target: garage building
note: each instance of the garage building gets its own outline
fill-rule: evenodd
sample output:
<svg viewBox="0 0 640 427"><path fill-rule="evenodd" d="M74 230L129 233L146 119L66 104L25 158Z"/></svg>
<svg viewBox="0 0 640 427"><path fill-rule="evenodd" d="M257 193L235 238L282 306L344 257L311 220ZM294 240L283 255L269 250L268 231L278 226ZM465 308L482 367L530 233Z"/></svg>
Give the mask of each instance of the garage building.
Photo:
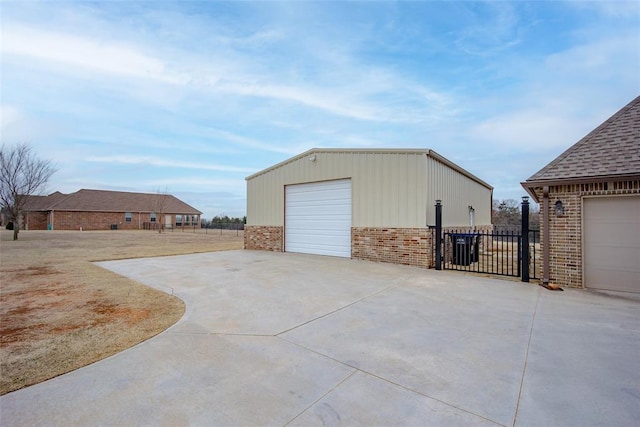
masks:
<svg viewBox="0 0 640 427"><path fill-rule="evenodd" d="M541 204L541 229L544 264L543 269L543 282L573 287L640 293L640 97L637 97L615 114L543 168L522 184L535 200Z"/></svg>
<svg viewBox="0 0 640 427"><path fill-rule="evenodd" d="M396 263L426 267L433 267L433 230L428 227L435 223L435 201L441 200L443 207L443 227L491 229L492 186L431 150L405 149L313 149L247 177L247 223L244 236L246 249L254 249L327 255Z"/></svg>

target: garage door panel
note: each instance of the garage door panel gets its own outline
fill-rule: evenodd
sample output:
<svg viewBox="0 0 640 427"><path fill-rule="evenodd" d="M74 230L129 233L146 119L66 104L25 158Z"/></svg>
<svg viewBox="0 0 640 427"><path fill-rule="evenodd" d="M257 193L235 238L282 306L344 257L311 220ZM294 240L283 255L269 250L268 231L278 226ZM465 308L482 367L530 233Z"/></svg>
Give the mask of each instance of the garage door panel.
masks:
<svg viewBox="0 0 640 427"><path fill-rule="evenodd" d="M619 269L595 269L590 279L594 285L589 287L595 289L629 292L640 292L637 288L629 287L620 287L610 283L613 276L618 282L631 284L631 283L638 280L637 272L628 270L626 271Z"/></svg>
<svg viewBox="0 0 640 427"><path fill-rule="evenodd" d="M321 191L310 191L298 192L289 194L290 196L295 195L299 195L303 196L313 194L313 199L311 200L300 199L299 202L320 202L333 201L337 198L344 198L349 196L351 192L337 190L333 191Z"/></svg>
<svg viewBox="0 0 640 427"><path fill-rule="evenodd" d="M342 246L349 241L337 235L322 235L306 234L304 235L297 235L296 238L291 239L290 244L303 244L309 247L330 247L334 249Z"/></svg>
<svg viewBox="0 0 640 427"><path fill-rule="evenodd" d="M635 236L633 231L633 227L638 225L630 222L620 222L616 223L609 221L593 221L588 225L591 225L591 234L589 238L593 243L599 243L604 246L619 246L621 245L633 247L636 243L634 240Z"/></svg>
<svg viewBox="0 0 640 427"><path fill-rule="evenodd" d="M640 292L640 197L636 196L626 197L617 197L588 198L584 200L584 279L585 287L597 289L612 290L630 292Z"/></svg>
<svg viewBox="0 0 640 427"><path fill-rule="evenodd" d="M351 180L338 180L333 181L292 185L287 186L285 192L285 250L289 252L296 252L347 257L351 257Z"/></svg>
<svg viewBox="0 0 640 427"><path fill-rule="evenodd" d="M333 230L329 231L311 231L300 228L288 230L291 232L289 238L290 242L296 242L305 241L311 238L318 240L329 240L341 239L344 241L348 240L348 236L346 236L342 233L338 231ZM315 242L309 242L310 244Z"/></svg>
<svg viewBox="0 0 640 427"><path fill-rule="evenodd" d="M335 205L315 205L311 204L306 206L300 206L290 207L287 211L290 218L297 217L305 217L314 218L319 216L319 215L330 218L346 218L350 215L344 214L336 213L336 209L339 209L343 206ZM309 212L311 208L314 212L311 216ZM318 219L323 220L324 218Z"/></svg>

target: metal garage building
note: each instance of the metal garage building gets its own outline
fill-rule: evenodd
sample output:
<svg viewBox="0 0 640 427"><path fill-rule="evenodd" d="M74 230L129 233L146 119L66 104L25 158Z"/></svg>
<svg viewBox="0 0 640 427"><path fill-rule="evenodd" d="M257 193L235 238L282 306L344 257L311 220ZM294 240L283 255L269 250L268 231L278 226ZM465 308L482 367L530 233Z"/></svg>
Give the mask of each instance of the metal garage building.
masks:
<svg viewBox="0 0 640 427"><path fill-rule="evenodd" d="M432 267L433 233L429 228L435 221L435 200L441 200L444 207L443 226L486 228L491 227L492 187L488 184L431 150L329 149L313 149L247 177L247 225L245 229L245 248L329 255L398 263L428 267Z"/></svg>

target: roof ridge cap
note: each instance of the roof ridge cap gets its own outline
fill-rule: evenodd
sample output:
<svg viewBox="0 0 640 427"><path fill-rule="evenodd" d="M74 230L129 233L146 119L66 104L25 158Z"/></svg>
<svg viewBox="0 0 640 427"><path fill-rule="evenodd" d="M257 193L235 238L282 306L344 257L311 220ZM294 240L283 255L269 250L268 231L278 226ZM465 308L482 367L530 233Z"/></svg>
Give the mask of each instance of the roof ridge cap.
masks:
<svg viewBox="0 0 640 427"><path fill-rule="evenodd" d="M60 192L61 195L64 196L50 205L50 209L52 210L58 205L65 201L74 195L78 193L77 192L66 194Z"/></svg>

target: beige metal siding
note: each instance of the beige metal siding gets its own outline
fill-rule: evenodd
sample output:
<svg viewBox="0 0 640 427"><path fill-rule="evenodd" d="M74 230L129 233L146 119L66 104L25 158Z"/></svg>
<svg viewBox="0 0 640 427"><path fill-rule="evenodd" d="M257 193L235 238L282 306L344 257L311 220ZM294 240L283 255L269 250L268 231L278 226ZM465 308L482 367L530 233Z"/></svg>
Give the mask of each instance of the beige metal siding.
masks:
<svg viewBox="0 0 640 427"><path fill-rule="evenodd" d="M424 227L435 222L434 200L441 199L445 207L444 225L469 225L468 205L475 207L475 225L490 225L491 199L491 190L448 166L430 158L425 150L405 151L380 151L314 150L263 172L247 178L247 215L248 225L280 226L284 224L284 185L351 178L353 194L353 227ZM315 155L315 161L310 160Z"/></svg>
<svg viewBox="0 0 640 427"><path fill-rule="evenodd" d="M443 207L443 226L470 226L469 206L474 207L474 221L476 226L491 224L491 190L477 182L472 180L446 165L432 158L427 158L428 171L427 200L430 201L427 212L428 218L435 218L435 200L441 200Z"/></svg>

